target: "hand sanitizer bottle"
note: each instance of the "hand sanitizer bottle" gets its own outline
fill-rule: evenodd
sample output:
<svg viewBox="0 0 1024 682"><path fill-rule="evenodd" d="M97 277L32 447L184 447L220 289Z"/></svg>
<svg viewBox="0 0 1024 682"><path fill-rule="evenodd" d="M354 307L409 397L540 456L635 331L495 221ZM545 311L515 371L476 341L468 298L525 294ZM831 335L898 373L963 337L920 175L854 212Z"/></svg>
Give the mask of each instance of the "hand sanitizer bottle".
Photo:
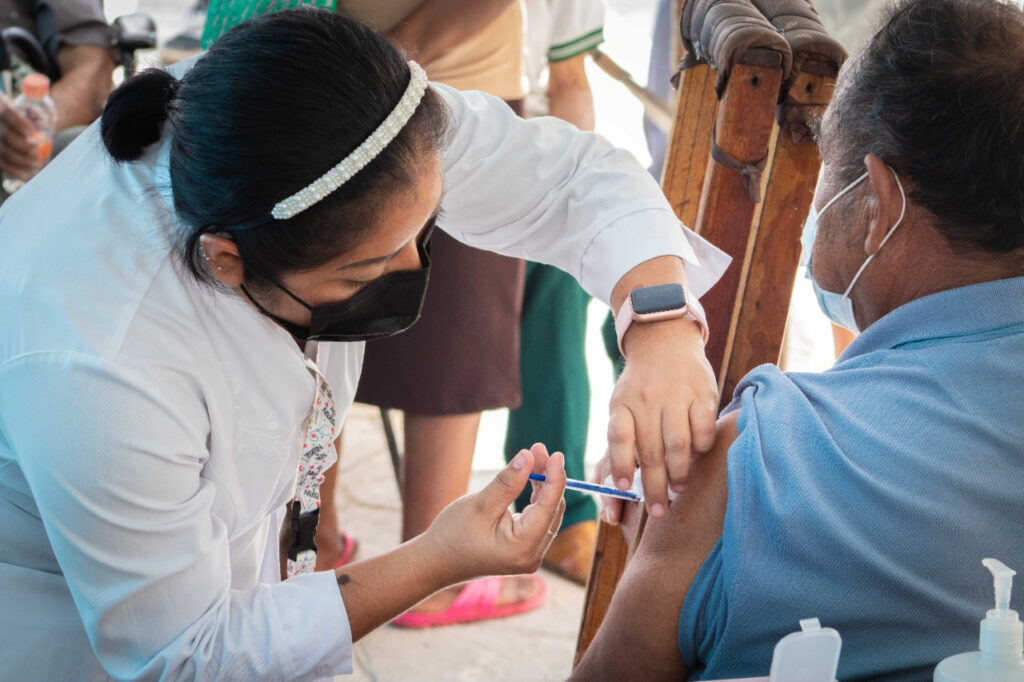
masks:
<svg viewBox="0 0 1024 682"><path fill-rule="evenodd" d="M1024 624L1020 620L1017 612L1009 609L1014 572L997 559L987 558L981 562L993 573L996 608L988 611L985 619L980 622L980 650L949 657L939 663L934 672L934 682L1024 682Z"/></svg>

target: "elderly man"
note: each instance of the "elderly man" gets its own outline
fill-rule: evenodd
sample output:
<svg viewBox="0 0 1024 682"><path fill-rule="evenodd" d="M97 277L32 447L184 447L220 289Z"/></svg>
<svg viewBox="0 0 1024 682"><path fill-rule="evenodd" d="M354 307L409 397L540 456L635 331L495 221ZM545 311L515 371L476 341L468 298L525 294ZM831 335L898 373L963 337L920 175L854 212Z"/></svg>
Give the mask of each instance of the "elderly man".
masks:
<svg viewBox="0 0 1024 682"><path fill-rule="evenodd" d="M832 368L822 374L787 374L762 365L746 376L720 421L715 451L694 462L686 489L663 519L652 519L620 585L604 625L572 679L715 679L767 674L775 641L814 615L844 637L839 679L924 680L947 655L978 648L978 621L991 606L992 585L979 560L990 555L1024 571L1024 12L1012 5L989 0L904 0L888 11L880 31L847 63L819 134L824 166L808 226L812 273L822 307L838 323L864 330Z"/></svg>

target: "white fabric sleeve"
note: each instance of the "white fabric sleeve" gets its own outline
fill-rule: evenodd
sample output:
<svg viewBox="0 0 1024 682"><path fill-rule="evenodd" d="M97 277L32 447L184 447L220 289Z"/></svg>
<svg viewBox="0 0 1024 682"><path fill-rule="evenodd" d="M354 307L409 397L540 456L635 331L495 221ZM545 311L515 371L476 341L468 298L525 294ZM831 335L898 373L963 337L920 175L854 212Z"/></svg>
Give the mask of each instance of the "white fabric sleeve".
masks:
<svg viewBox="0 0 1024 682"><path fill-rule="evenodd" d="M549 117L525 120L517 117L503 101L480 92L461 92L432 82L454 112L454 136L443 157L445 193L440 227L470 246L556 266L575 277L589 294L608 304L615 284L632 268L657 256L674 255L684 259L691 289L699 298L718 280L730 261L728 256L680 224L655 181L628 152L614 147L597 134L580 132L568 123Z"/></svg>
<svg viewBox="0 0 1024 682"><path fill-rule="evenodd" d="M230 553L226 526L212 506L217 483L203 476L210 420L195 381L169 368L140 367L69 353L41 353L18 358L1 368L0 414L6 417L2 426L29 484L48 537L98 660L115 680L309 680L351 671L351 632L342 599L332 572L311 573L274 585L260 584L247 590L231 590Z"/></svg>
<svg viewBox="0 0 1024 682"><path fill-rule="evenodd" d="M540 0L549 2L550 35L547 50L547 62L555 62L570 58L593 49L604 41L603 30L605 14L603 0Z"/></svg>

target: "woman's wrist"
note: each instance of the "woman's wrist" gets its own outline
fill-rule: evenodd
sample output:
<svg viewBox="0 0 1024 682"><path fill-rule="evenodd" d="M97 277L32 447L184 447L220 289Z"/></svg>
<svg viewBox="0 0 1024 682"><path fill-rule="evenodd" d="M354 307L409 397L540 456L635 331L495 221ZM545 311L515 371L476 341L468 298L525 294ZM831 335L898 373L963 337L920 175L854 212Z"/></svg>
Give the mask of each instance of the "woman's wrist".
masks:
<svg viewBox="0 0 1024 682"><path fill-rule="evenodd" d="M455 582L436 549L421 535L384 554L334 570L338 586L348 615L353 641L357 641L376 628L394 618L432 594Z"/></svg>
<svg viewBox="0 0 1024 682"><path fill-rule="evenodd" d="M431 593L474 577L471 572L463 569L458 560L460 554L457 549L438 541L436 530L432 527L422 534L405 543L413 562L417 568L417 578L422 584L431 588Z"/></svg>
<svg viewBox="0 0 1024 682"><path fill-rule="evenodd" d="M687 318L677 318L631 325L623 337L622 346L626 359L638 352L643 352L643 348L664 339L669 339L673 344L692 347L695 352L704 355L704 345L702 329L698 323Z"/></svg>

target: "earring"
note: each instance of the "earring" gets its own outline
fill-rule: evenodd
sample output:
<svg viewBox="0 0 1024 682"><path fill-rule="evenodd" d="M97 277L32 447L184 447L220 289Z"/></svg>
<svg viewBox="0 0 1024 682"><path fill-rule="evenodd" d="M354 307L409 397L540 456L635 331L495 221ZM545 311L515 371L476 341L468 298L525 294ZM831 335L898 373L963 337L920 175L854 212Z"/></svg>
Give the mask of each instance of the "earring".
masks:
<svg viewBox="0 0 1024 682"><path fill-rule="evenodd" d="M205 251L204 250L203 255L205 261L210 262L211 258L207 255ZM217 265L216 268L217 271L223 271L223 266Z"/></svg>

